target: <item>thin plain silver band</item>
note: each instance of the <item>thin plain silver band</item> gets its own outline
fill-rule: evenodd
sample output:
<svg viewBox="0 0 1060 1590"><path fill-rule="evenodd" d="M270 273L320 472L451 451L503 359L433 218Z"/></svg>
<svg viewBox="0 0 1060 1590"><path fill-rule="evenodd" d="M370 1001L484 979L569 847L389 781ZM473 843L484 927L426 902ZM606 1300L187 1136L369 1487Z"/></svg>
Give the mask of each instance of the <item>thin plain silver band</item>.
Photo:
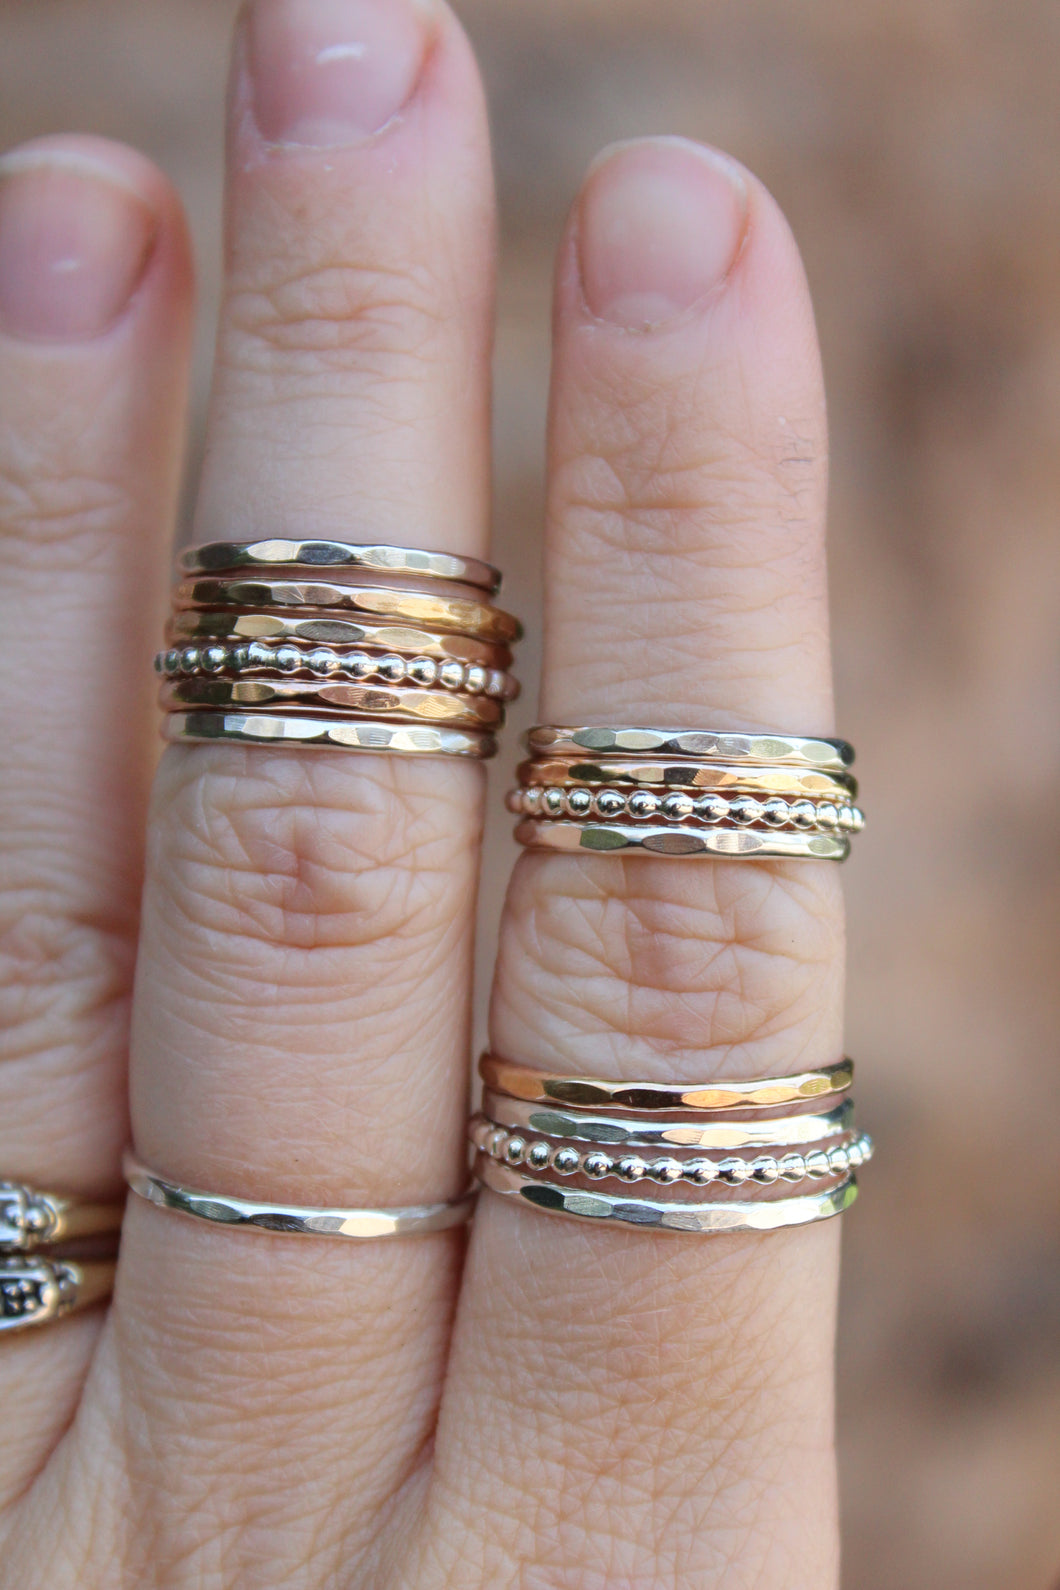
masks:
<svg viewBox="0 0 1060 1590"><path fill-rule="evenodd" d="M266 1204L209 1192L175 1183L144 1166L129 1150L123 1158L123 1173L131 1190L154 1206L225 1226L263 1231L274 1234L369 1240L418 1236L450 1229L471 1219L476 1195L473 1188L452 1202L393 1209L352 1209Z"/></svg>
<svg viewBox="0 0 1060 1590"><path fill-rule="evenodd" d="M470 585L495 595L502 581L499 571L484 561L456 555L383 545L361 544L330 540L303 540L275 538L248 542L210 542L189 548L180 555L179 566L184 574L211 574L238 570L271 569L281 566L318 570L340 568L369 570L383 574L402 573Z"/></svg>
<svg viewBox="0 0 1060 1590"><path fill-rule="evenodd" d="M857 1197L857 1184L852 1175L824 1192L769 1201L676 1203L560 1186L525 1175L480 1153L476 1158L475 1173L484 1186L505 1197L515 1199L541 1212L603 1224L617 1224L644 1230L689 1234L733 1233L747 1231L767 1231L816 1223L844 1212Z"/></svg>

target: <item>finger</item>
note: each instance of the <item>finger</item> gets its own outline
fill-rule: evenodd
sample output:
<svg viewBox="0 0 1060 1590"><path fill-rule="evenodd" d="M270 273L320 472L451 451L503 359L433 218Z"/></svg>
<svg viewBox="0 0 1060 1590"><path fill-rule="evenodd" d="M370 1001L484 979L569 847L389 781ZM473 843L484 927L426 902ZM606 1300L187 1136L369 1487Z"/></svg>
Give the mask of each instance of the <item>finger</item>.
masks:
<svg viewBox="0 0 1060 1590"><path fill-rule="evenodd" d="M179 466L191 282L183 218L169 183L141 156L101 139L63 137L27 144L0 159L0 638L0 1024L0 1179L93 1198L116 1199L127 1124L125 1097L128 1014L148 768L150 687L143 670L158 615ZM0 1449L0 1500L34 1468L68 1419L99 1319L87 1317L36 1336L5 1337L0 1362L5 1437Z"/></svg>
<svg viewBox="0 0 1060 1590"><path fill-rule="evenodd" d="M482 791L477 770L454 762L201 745L166 752L154 797L134 1024L133 1133L141 1158L175 1180L223 1193L305 1204L391 1206L431 1202L459 1194L466 1174L463 1133L473 912ZM480 555L485 549L488 367L492 224L487 136L480 88L468 45L446 9L387 0L263 0L249 10L238 40L230 125L228 270L197 539L328 535ZM137 1206L128 1215L114 1352L124 1354L125 1393L150 1407L154 1436L135 1452L138 1473L186 1510L206 1473L217 1505L235 1519L236 1559L288 1524L269 1582L332 1549L346 1559L423 1458L442 1370L461 1241L451 1235L366 1247L224 1232ZM190 1473L157 1434L177 1423L197 1454Z"/></svg>
<svg viewBox="0 0 1060 1590"><path fill-rule="evenodd" d="M825 421L811 312L796 250L780 214L761 186L722 157L673 139L614 150L589 176L561 255L554 373L543 722L635 723L816 733L831 730L824 551ZM458 1510L465 1530L487 1541L496 1580L573 1585L835 1584L831 1363L837 1244L835 1226L762 1237L684 1238L589 1229L484 1197L476 1225L438 1447L439 1503ZM839 1056L841 918L835 871L824 864L528 855L519 862L509 894L493 1001L492 1042L498 1053L564 1073L670 1080L792 1073Z"/></svg>

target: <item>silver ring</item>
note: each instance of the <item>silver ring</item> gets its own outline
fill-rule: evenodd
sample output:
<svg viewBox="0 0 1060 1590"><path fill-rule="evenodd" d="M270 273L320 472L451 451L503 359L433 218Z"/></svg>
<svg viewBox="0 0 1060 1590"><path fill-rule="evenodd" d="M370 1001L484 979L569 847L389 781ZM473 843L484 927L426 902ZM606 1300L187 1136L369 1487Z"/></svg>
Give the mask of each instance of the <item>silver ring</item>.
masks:
<svg viewBox="0 0 1060 1590"><path fill-rule="evenodd" d="M818 832L804 833L761 832L744 829L696 829L674 825L670 827L605 824L582 824L577 822L526 818L515 827L515 840L529 849L598 854L652 854L671 857L696 858L719 856L731 859L818 859L842 862L850 854L850 839Z"/></svg>
<svg viewBox="0 0 1060 1590"><path fill-rule="evenodd" d="M195 710L167 714L161 727L162 738L171 743L222 743L399 753L406 755L460 756L480 760L491 758L497 750L497 738L489 732L381 722L376 723L323 715L263 712L257 713Z"/></svg>
<svg viewBox="0 0 1060 1590"><path fill-rule="evenodd" d="M45 1325L105 1300L112 1290L116 1267L113 1261L72 1261L33 1257L0 1257L0 1335Z"/></svg>
<svg viewBox="0 0 1060 1590"><path fill-rule="evenodd" d="M702 1203L682 1203L612 1194L543 1182L479 1153L474 1172L482 1184L493 1191L547 1213L605 1224L618 1224L646 1230L696 1234L768 1231L815 1223L843 1213L857 1197L857 1186L853 1175L824 1192L769 1201Z"/></svg>
<svg viewBox="0 0 1060 1590"><path fill-rule="evenodd" d="M84 1200L14 1182L0 1181L0 1255L27 1254L45 1246L51 1246L77 1239L116 1233L120 1230L124 1204Z"/></svg>
<svg viewBox="0 0 1060 1590"><path fill-rule="evenodd" d="M192 547L180 554L179 567L187 574L208 574L231 570L275 567L363 569L385 574L402 573L470 585L495 594L502 580L499 571L484 561L456 555L379 545L355 544L342 541L275 538L249 542L212 542Z"/></svg>
<svg viewBox="0 0 1060 1590"><path fill-rule="evenodd" d="M276 1234L368 1240L424 1235L456 1227L471 1219L476 1197L474 1188L449 1202L392 1209L315 1207L264 1203L227 1196L178 1184L147 1168L128 1150L123 1159L123 1173L131 1190L154 1206L229 1227L258 1230Z"/></svg>
<svg viewBox="0 0 1060 1590"><path fill-rule="evenodd" d="M776 1119L717 1121L689 1118L681 1121L641 1119L596 1113L555 1103L543 1104L514 1098L485 1087L482 1099L482 1114L501 1127L558 1138L621 1147L669 1147L726 1150L760 1147L790 1147L816 1143L849 1134L853 1130L854 1101L846 1100L830 1111Z"/></svg>

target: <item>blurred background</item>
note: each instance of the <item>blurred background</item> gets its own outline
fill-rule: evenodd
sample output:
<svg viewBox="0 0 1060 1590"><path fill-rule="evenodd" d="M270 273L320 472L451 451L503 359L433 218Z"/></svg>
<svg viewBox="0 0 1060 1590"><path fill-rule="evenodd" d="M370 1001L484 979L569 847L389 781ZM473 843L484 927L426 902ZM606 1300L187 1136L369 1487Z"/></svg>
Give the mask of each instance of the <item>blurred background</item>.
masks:
<svg viewBox="0 0 1060 1590"><path fill-rule="evenodd" d="M1057 1590L1060 1570L1060 771L1060 7L1050 0L457 0L483 63L494 115L503 243L497 370L497 559L509 572L506 595L534 631L551 254L584 165L602 143L646 132L676 132L719 143L759 172L786 209L804 252L820 321L833 427L832 564L840 729L857 742L870 825L847 872L851 919L850 1050L860 1059L859 1103L881 1146L847 1231L839 1390L847 1587L863 1590ZM71 128L129 140L159 160L185 194L196 237L204 297L194 398L199 435L218 286L222 97L234 0L0 0L0 142ZM482 968L486 971L511 850L498 767L483 909ZM520 728L532 717L534 658L528 647Z"/></svg>

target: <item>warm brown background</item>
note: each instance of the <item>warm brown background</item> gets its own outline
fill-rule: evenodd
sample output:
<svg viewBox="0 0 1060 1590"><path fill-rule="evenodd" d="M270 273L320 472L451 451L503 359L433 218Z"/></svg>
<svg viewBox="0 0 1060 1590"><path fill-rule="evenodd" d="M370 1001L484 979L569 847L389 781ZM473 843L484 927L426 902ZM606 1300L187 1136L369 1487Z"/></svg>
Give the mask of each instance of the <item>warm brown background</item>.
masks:
<svg viewBox="0 0 1060 1590"><path fill-rule="evenodd" d="M850 1046L861 1062L861 1104L882 1148L847 1230L840 1406L848 1586L853 1590L1052 1590L1060 1575L1060 1075L1057 1057L1060 925L1060 292L1060 9L1053 0L466 0L459 6L479 47L493 101L504 240L498 368L498 558L510 571L508 597L533 620L551 249L584 163L603 142L644 132L674 131L716 141L757 169L785 205L805 252L821 323L834 429L833 569L841 729L858 742L870 827L847 874L852 922ZM201 415L217 280L221 105L232 0L0 0L0 140L77 127L131 140L161 161L185 193L197 236L205 300L195 405ZM491 840L483 966L509 855L503 812Z"/></svg>

